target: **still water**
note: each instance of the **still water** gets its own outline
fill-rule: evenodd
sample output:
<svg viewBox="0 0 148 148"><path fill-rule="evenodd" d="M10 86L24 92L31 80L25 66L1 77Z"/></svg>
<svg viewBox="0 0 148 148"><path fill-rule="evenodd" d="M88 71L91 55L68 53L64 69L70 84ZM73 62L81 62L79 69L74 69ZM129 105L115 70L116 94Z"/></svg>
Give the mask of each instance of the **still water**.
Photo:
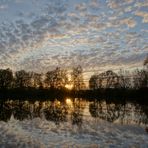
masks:
<svg viewBox="0 0 148 148"><path fill-rule="evenodd" d="M148 105L141 105L137 103L123 102L122 103L108 102L104 100L97 101L97 100L92 101L88 101L84 99L80 98L65 98L62 102L56 99L53 101L29 101L9 100L0 102L0 147L40 147L38 148L47 147L130 147L134 146L139 147L148 147L148 135L145 130L148 125Z"/></svg>

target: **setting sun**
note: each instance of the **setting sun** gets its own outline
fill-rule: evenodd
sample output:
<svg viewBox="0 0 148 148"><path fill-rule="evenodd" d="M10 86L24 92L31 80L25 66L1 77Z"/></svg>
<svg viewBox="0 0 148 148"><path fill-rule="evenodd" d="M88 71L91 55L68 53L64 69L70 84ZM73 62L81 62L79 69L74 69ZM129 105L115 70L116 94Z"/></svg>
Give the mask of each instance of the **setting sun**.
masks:
<svg viewBox="0 0 148 148"><path fill-rule="evenodd" d="M66 88L70 90L72 89L73 85L72 84L68 84L64 86L66 87Z"/></svg>

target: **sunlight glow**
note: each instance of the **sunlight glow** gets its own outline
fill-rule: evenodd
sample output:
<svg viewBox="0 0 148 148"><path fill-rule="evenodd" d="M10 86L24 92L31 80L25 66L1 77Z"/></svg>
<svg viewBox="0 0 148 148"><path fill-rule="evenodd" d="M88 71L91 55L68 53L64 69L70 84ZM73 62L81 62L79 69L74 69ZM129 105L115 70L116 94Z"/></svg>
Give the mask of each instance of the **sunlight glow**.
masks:
<svg viewBox="0 0 148 148"><path fill-rule="evenodd" d="M66 104L70 106L72 105L72 102L70 98L67 98L66 100Z"/></svg>
<svg viewBox="0 0 148 148"><path fill-rule="evenodd" d="M72 89L73 85L69 84L68 84L64 86L66 87L66 88L70 90Z"/></svg>

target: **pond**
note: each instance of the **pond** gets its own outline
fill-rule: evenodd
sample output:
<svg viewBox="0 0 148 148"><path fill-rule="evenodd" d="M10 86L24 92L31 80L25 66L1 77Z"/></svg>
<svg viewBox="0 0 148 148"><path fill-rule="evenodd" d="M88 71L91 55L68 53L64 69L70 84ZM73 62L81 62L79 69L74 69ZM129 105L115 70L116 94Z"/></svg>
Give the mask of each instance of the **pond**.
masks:
<svg viewBox="0 0 148 148"><path fill-rule="evenodd" d="M148 106L134 102L118 102L108 101L104 99L90 99L94 101L90 101L80 98L65 98L64 100L60 101L56 99L50 102L48 98L47 101L35 101L26 99L26 101L12 100L0 101L0 147L64 147L128 147L133 146L140 147L144 147L148 146L148 135L145 129L148 125Z"/></svg>

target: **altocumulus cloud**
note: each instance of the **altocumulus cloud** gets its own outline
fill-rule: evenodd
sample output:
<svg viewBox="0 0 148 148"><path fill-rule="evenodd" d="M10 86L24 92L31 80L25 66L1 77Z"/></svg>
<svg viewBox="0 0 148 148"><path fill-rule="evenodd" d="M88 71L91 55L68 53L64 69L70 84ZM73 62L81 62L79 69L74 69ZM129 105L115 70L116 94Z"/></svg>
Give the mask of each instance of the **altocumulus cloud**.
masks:
<svg viewBox="0 0 148 148"><path fill-rule="evenodd" d="M58 66L69 68L79 64L83 66L86 71L99 69L100 71L105 69L120 69L121 67L132 68L142 65L142 62L146 55L148 50L148 44L147 42L148 34L146 26L148 22L147 16L148 14L147 10L148 4L146 0L141 2L134 0L105 0L107 1L99 0L81 0L77 1L69 0L70 1L62 0L19 0L7 0L0 3L0 15L2 19L0 21L0 62L1 68L5 68L9 67L15 70L20 69L32 70L40 72L45 72Z"/></svg>

